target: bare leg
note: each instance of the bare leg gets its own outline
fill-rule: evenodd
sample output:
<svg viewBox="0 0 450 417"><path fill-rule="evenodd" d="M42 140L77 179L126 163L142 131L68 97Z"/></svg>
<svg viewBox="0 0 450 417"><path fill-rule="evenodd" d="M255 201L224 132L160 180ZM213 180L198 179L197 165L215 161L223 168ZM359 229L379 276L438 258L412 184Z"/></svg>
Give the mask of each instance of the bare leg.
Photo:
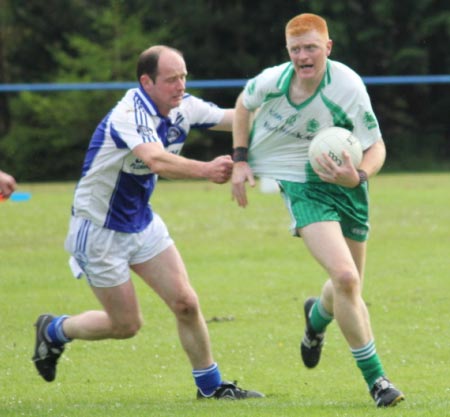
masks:
<svg viewBox="0 0 450 417"><path fill-rule="evenodd" d="M132 268L166 303L173 312L177 322L177 326L181 343L189 358L193 369L205 369L213 363L209 336L205 320L200 309L198 298L188 279L186 269L177 248L173 245L154 258L146 262L132 266Z"/></svg>
<svg viewBox="0 0 450 417"><path fill-rule="evenodd" d="M358 270L361 284L362 282L363 284L365 268L366 250L366 244L354 241L350 239L346 239L347 244L352 254L353 259ZM333 295L334 291L333 286L331 279L328 279L325 283L322 289L321 298L322 305L326 308L324 309L332 315L334 310ZM361 292L362 290L362 284L361 286Z"/></svg>
<svg viewBox="0 0 450 417"><path fill-rule="evenodd" d="M301 230L301 234L308 248L317 261L323 266L331 278L332 288L332 297L330 297L331 284L326 284L324 288L325 308L329 307L332 301L334 315L346 340L352 348L358 348L364 346L373 338L366 307L361 296L361 284L360 275L357 265L361 266L360 262L355 263L352 252L342 234L340 226L337 222L322 222L309 225ZM359 250L365 254L365 244L360 243Z"/></svg>
<svg viewBox="0 0 450 417"><path fill-rule="evenodd" d="M70 338L89 340L100 340L110 338L124 339L134 336L142 325L142 321L135 293L131 279L123 284L110 288L91 288L105 309L104 311L89 311L76 315L70 317L64 321L63 328L66 335Z"/></svg>

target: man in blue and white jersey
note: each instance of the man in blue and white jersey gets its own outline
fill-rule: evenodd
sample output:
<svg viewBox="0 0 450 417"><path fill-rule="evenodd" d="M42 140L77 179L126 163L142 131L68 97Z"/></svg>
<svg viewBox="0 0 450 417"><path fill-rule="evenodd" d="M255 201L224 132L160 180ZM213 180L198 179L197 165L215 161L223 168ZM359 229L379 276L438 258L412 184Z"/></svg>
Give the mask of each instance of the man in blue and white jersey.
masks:
<svg viewBox="0 0 450 417"><path fill-rule="evenodd" d="M292 219L293 234L303 238L305 244L313 256L324 269L328 277L319 298L312 297L305 301L306 330L301 342L301 353L304 364L311 369L319 363L326 326L335 318L366 381L369 391L378 407L393 406L403 399L403 395L386 377L376 350L368 312L361 293L366 255L366 241L369 233L367 179L381 169L385 159L385 145L365 87L360 77L348 67L329 58L332 46L325 19L313 14L301 14L290 20L286 26L286 46L291 61L265 70L247 83L237 101L233 129L233 159L232 194L241 207L247 206L245 183L255 184L254 175L273 179L277 181ZM354 167L348 153L343 153L344 163L339 167L327 154L318 160L322 169L314 172L308 158L309 145L319 129L338 126L351 130L360 141L365 154L359 167Z"/></svg>
<svg viewBox="0 0 450 417"><path fill-rule="evenodd" d="M133 284L130 278L130 268L157 293L172 311L176 319L180 340L192 366L198 398L224 398L243 399L251 397L263 397L261 393L241 389L235 384L223 381L217 364L213 359L208 332L196 293L190 284L184 263L162 219L152 209L149 202L159 175L168 178L201 178L220 184L229 180L232 170L232 161L230 155L220 156L209 162L188 159L179 155L190 129L196 127L231 131L234 109L223 109L185 93L187 70L182 54L177 50L164 46L152 46L140 55L137 66L138 88L129 90L98 126L93 135L83 164L81 178L76 187L69 230L65 245L72 256L70 261L74 275L85 274L94 293L103 306L103 310L86 312L72 316L43 314L36 321L36 344L33 360L40 375L48 382L55 380L57 362L64 349L64 345L74 339L92 340L133 338L142 325L141 313Z"/></svg>

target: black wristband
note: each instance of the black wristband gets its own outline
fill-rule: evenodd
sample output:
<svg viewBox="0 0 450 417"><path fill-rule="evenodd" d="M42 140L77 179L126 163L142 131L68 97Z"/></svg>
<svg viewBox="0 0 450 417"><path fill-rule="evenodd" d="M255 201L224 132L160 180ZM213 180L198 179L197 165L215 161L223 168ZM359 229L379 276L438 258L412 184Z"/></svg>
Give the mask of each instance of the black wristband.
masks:
<svg viewBox="0 0 450 417"><path fill-rule="evenodd" d="M363 184L363 183L368 181L368 175L365 171L361 169L357 169L357 170L359 177L359 182L358 186Z"/></svg>
<svg viewBox="0 0 450 417"><path fill-rule="evenodd" d="M233 149L233 154L232 156L233 162L247 162L248 160L248 148L246 147L237 147Z"/></svg>

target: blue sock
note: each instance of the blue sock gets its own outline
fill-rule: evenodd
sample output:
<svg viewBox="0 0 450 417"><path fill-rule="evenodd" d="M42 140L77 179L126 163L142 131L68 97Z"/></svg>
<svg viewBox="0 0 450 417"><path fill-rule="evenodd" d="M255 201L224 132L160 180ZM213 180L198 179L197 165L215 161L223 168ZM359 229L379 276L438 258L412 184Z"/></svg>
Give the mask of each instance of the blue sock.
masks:
<svg viewBox="0 0 450 417"><path fill-rule="evenodd" d="M62 345L66 343L72 341L64 333L62 326L64 320L68 318L68 315L61 315L63 316L56 317L51 321L47 328L46 333L49 341L58 345Z"/></svg>
<svg viewBox="0 0 450 417"><path fill-rule="evenodd" d="M214 363L209 367L205 369L195 370L192 371L196 384L201 393L205 396L211 396L220 385L222 381L221 375L217 363Z"/></svg>

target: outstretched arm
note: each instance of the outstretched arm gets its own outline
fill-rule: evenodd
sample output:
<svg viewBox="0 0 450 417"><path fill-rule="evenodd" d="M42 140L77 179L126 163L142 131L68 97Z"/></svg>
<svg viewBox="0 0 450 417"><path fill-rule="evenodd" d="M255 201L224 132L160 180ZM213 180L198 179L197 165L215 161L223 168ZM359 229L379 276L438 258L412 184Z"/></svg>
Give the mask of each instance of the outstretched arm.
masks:
<svg viewBox="0 0 450 417"><path fill-rule="evenodd" d="M179 156L166 151L160 143L153 142L138 145L133 150L134 155L145 163L154 173L170 179L206 179L212 182L220 184L227 182L231 175L233 163L229 155L220 156L208 162L200 161Z"/></svg>
<svg viewBox="0 0 450 417"><path fill-rule="evenodd" d="M223 117L221 121L216 125L210 128L210 130L226 131L231 132L232 130L233 120L235 112L235 110L233 109L225 109Z"/></svg>

